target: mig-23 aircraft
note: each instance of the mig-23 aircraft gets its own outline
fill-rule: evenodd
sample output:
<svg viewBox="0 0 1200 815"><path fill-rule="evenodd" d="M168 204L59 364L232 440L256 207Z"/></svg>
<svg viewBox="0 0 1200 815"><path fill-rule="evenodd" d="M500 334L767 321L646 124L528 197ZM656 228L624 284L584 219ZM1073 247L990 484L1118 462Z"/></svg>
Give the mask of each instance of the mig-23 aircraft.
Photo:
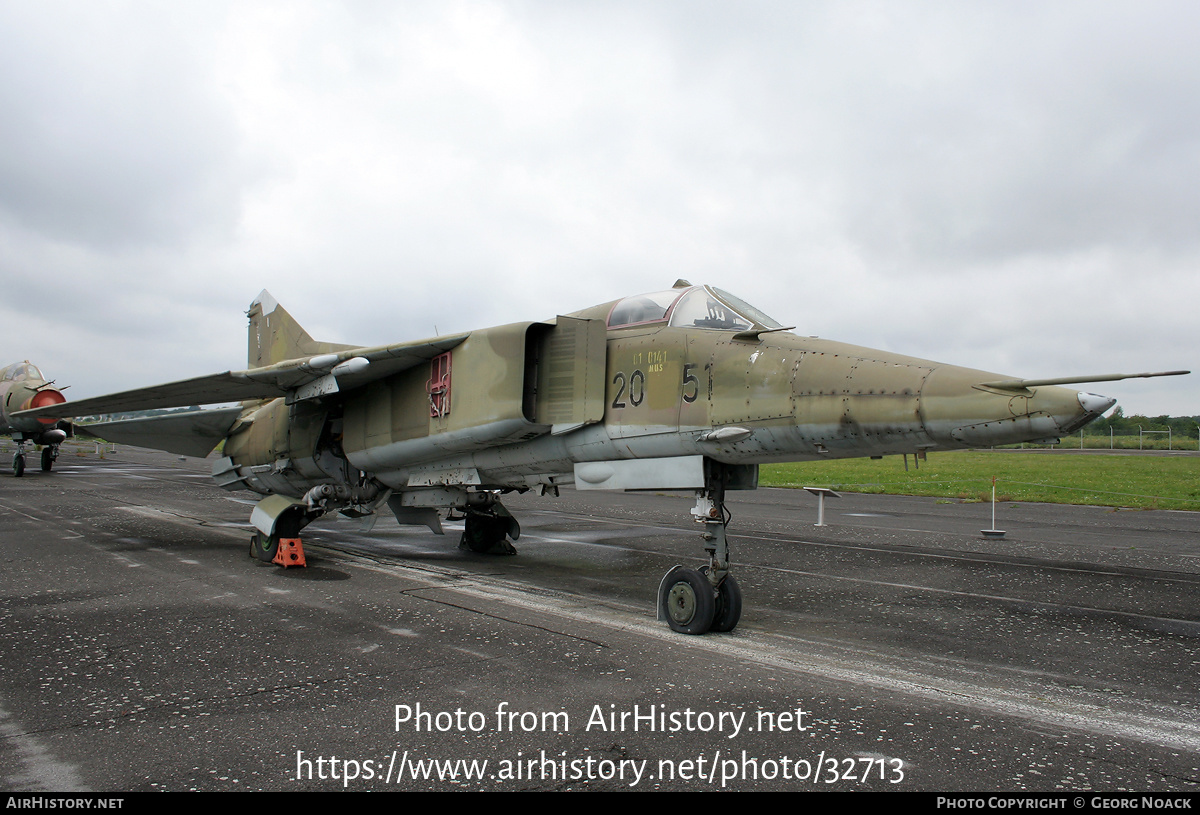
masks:
<svg viewBox="0 0 1200 815"><path fill-rule="evenodd" d="M68 422L60 422L58 418L14 416L19 411L53 406L67 401L60 390L54 387L52 381L46 381L38 368L27 361L10 364L0 371L0 433L10 435L18 446L13 461L13 474L18 477L24 474L26 463L25 445L30 442L44 446L41 452L41 469L49 472L58 456L60 444L70 435L71 427Z"/></svg>
<svg viewBox="0 0 1200 815"><path fill-rule="evenodd" d="M1072 433L1108 410L1116 400L1057 385L1160 374L1025 380L798 335L730 293L680 280L672 289L622 299L542 322L525 322L428 339L370 348L316 342L265 290L249 307L249 368L29 411L22 416L62 416L240 401L239 406L88 426L88 432L109 440L202 457L225 441L212 473L220 487L263 494L252 512L251 554L279 562L281 540L293 541L307 524L333 511L349 517L367 517L386 506L402 524L426 525L440 534L442 513L457 511L466 515L461 545L476 552L511 553L521 527L501 503L503 493L535 489L556 494L563 484L586 490L687 490L696 493L692 514L702 525L710 564L698 570L677 565L665 575L659 590L659 613L674 630L691 634L733 630L741 615L742 593L730 569L725 492L757 487L759 463L907 454L1040 440Z"/></svg>

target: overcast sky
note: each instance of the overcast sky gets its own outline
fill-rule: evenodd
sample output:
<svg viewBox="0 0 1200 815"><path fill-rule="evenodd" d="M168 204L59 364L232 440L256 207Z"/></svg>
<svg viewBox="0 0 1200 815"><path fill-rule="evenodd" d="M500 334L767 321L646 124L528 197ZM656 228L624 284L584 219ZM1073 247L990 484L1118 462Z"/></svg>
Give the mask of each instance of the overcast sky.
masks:
<svg viewBox="0 0 1200 815"><path fill-rule="evenodd" d="M1026 378L1196 368L1200 326L1200 2L1176 2L633 2L64 2L0 0L0 364L28 357L77 398L245 366L245 308L265 287L319 340L379 344L562 313L687 279L728 288L800 332ZM1126 413L1200 415L1200 375L1090 386L1120 399Z"/></svg>

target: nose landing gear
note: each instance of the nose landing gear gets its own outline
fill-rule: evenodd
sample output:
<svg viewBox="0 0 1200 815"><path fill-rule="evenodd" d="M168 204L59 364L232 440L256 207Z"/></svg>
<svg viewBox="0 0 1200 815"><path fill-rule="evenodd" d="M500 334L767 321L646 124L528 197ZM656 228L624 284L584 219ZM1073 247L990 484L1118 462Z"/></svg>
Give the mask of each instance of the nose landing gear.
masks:
<svg viewBox="0 0 1200 815"><path fill-rule="evenodd" d="M730 573L729 552L726 527L730 516L724 505L725 486L721 470L716 471L709 486L696 492L696 503L690 514L705 525L703 536L710 563L698 570L676 565L664 576L659 589L659 619L665 620L672 630L686 634L732 631L738 624L742 610L742 593L736 580Z"/></svg>

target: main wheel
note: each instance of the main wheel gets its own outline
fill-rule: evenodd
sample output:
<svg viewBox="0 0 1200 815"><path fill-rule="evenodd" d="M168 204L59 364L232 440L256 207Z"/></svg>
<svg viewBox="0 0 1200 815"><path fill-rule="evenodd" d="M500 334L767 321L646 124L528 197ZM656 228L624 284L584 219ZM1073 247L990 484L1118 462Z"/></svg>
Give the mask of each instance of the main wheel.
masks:
<svg viewBox="0 0 1200 815"><path fill-rule="evenodd" d="M739 586L733 575L728 574L718 587L713 621L710 630L716 632L725 632L732 631L738 624L742 610L742 594Z"/></svg>
<svg viewBox="0 0 1200 815"><path fill-rule="evenodd" d="M250 552L251 556L268 563L273 562L279 545L279 538L275 536L267 536L260 532L255 532L252 536L250 542Z"/></svg>
<svg viewBox="0 0 1200 815"><path fill-rule="evenodd" d="M41 453L41 467L42 471L47 472L51 471L53 463L55 459L53 451L50 447L45 447Z"/></svg>
<svg viewBox="0 0 1200 815"><path fill-rule="evenodd" d="M13 464L13 472L15 477L22 477L25 470L25 456L19 453L14 457Z"/></svg>
<svg viewBox="0 0 1200 815"><path fill-rule="evenodd" d="M516 553L515 548L507 542L506 537L509 527L508 519L499 516L468 512L466 516L464 530L460 546L476 553L511 555Z"/></svg>
<svg viewBox="0 0 1200 815"><path fill-rule="evenodd" d="M706 576L695 570L676 566L665 575L660 587L659 606L661 615L672 629L680 633L696 635L706 633L712 627L715 610L715 598L713 589Z"/></svg>

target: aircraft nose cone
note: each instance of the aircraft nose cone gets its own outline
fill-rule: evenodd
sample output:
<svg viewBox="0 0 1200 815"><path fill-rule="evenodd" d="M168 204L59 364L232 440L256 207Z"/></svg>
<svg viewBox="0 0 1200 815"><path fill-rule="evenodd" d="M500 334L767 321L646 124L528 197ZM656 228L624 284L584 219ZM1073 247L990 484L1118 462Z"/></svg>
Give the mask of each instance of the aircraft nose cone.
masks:
<svg viewBox="0 0 1200 815"><path fill-rule="evenodd" d="M63 403L67 400L64 395L56 389L51 387L42 387L34 392L31 398L23 405L21 409L33 409L47 407ZM35 420L41 425L51 426L55 424L58 419L40 417Z"/></svg>
<svg viewBox="0 0 1200 815"><path fill-rule="evenodd" d="M1077 398L1080 405L1085 411L1091 414L1100 415L1116 404L1116 399L1100 395L1083 392L1079 392Z"/></svg>

